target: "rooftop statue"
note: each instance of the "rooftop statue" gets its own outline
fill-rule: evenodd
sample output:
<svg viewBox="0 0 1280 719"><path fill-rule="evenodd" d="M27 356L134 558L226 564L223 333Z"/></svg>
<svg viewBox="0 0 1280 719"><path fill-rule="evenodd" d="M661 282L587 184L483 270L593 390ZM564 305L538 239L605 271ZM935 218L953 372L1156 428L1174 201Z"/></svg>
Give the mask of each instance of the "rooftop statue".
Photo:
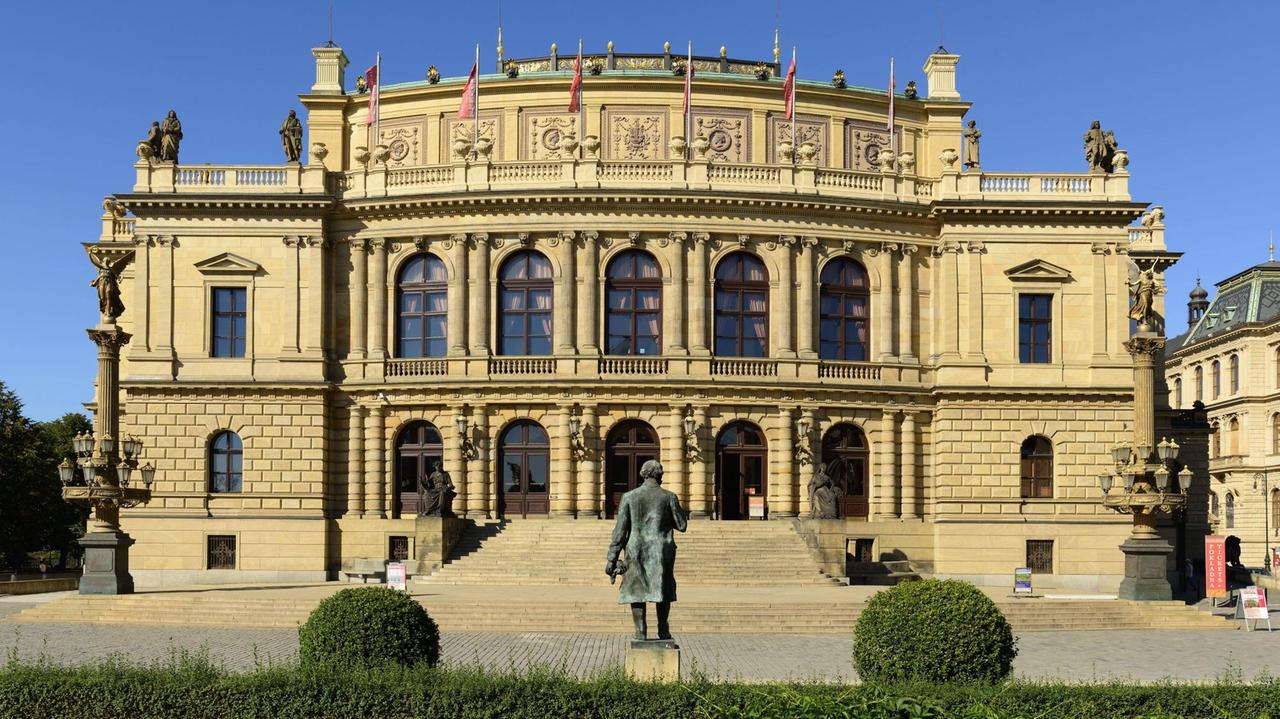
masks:
<svg viewBox="0 0 1280 719"><path fill-rule="evenodd" d="M159 121L153 121L144 140L139 142L137 150L138 156L143 159L158 158L161 151L161 131Z"/></svg>
<svg viewBox="0 0 1280 719"><path fill-rule="evenodd" d="M981 132L977 127L975 120L970 120L967 128L964 132L964 159L963 163L966 168L980 168L979 147Z"/></svg>
<svg viewBox="0 0 1280 719"><path fill-rule="evenodd" d="M654 459L645 462L640 471L642 485L624 494L617 512L616 524L608 551L605 570L612 582L622 575L619 604L631 604L636 640L647 640L646 602L655 602L658 622L658 640L671 640L668 620L670 604L676 600L676 584L674 574L676 549L672 531L684 532L687 528L687 518L675 494L661 487L662 465ZM620 559L620 554L625 548L625 557Z"/></svg>
<svg viewBox="0 0 1280 719"><path fill-rule="evenodd" d="M296 116L296 110L290 110L287 117L279 131L287 162L298 162L301 154L303 130L300 122Z"/></svg>
<svg viewBox="0 0 1280 719"><path fill-rule="evenodd" d="M1113 131L1103 131L1098 120L1093 120L1090 129L1084 134L1084 143L1085 157L1091 172L1103 172L1110 173L1114 171L1114 166L1113 162L1117 148L1115 137Z"/></svg>
<svg viewBox="0 0 1280 719"><path fill-rule="evenodd" d="M159 160L167 162L178 163L179 146L183 136L180 123L174 110L170 110L166 118L160 127L161 137Z"/></svg>

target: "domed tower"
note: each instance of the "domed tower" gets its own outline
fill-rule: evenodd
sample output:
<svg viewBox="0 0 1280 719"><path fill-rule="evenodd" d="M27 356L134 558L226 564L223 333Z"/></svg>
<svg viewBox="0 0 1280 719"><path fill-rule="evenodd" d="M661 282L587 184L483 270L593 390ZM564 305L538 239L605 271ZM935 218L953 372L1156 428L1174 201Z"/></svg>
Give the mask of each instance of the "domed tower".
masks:
<svg viewBox="0 0 1280 719"><path fill-rule="evenodd" d="M1190 299L1188 303L1188 322L1189 326L1194 325L1204 314L1210 305L1208 298L1208 292L1201 286L1199 277L1197 274L1197 283L1189 295Z"/></svg>

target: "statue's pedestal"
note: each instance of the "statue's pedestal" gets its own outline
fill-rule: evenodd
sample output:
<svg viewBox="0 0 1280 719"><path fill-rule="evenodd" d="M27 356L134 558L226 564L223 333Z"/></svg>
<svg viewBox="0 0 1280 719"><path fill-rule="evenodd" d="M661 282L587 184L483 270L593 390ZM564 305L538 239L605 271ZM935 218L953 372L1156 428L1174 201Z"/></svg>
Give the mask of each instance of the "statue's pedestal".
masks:
<svg viewBox="0 0 1280 719"><path fill-rule="evenodd" d="M440 568L454 546L473 522L459 517L418 516L415 523L417 567L408 566L409 574L416 575L427 575Z"/></svg>
<svg viewBox="0 0 1280 719"><path fill-rule="evenodd" d="M625 654L625 670L628 677L636 681L659 682L677 682L680 677L680 652L675 640L632 640Z"/></svg>
<svg viewBox="0 0 1280 719"><path fill-rule="evenodd" d="M1172 589L1167 576L1167 564L1169 555L1173 552L1173 547L1162 539L1136 539L1130 538L1119 546L1125 557L1125 575L1119 586L1118 598L1126 600L1147 601L1169 601L1172 597Z"/></svg>
<svg viewBox="0 0 1280 719"><path fill-rule="evenodd" d="M79 593L87 595L113 595L134 593L134 583L129 571L128 556L128 548L134 544L134 540L123 532L97 532L86 534L78 540L84 549L84 569L79 585Z"/></svg>

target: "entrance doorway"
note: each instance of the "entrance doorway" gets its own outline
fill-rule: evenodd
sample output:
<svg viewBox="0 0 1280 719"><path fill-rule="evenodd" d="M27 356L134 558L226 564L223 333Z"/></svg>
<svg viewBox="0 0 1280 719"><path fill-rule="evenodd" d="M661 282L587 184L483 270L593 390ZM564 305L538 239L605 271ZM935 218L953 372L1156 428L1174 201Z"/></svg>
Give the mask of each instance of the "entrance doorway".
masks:
<svg viewBox="0 0 1280 719"><path fill-rule="evenodd" d="M605 516L613 519L623 494L640 485L639 471L647 460L657 460L659 456L659 443L655 430L645 422L637 420L628 420L618 424L609 434L606 441L605 488Z"/></svg>
<svg viewBox="0 0 1280 719"><path fill-rule="evenodd" d="M499 503L503 517L547 514L549 509L549 442L547 433L538 423L528 420L521 420L512 424L502 433L499 443L498 471L499 475Z"/></svg>
<svg viewBox="0 0 1280 719"><path fill-rule="evenodd" d="M823 438L821 460L828 475L841 492L840 510L841 516L865 519L868 515L868 460L869 448L864 433L853 424L841 423L830 428Z"/></svg>
<svg viewBox="0 0 1280 719"><path fill-rule="evenodd" d="M419 506L418 486L421 481L431 473L437 463L442 461L442 442L439 432L431 423L424 421L415 421L404 427L396 438L394 517L417 513Z"/></svg>
<svg viewBox="0 0 1280 719"><path fill-rule="evenodd" d="M755 515L759 518L767 517L767 491L766 472L767 450L763 434L758 427L746 422L734 422L723 429L717 440L716 469L716 499L717 517L726 520L752 519L752 506L756 507Z"/></svg>

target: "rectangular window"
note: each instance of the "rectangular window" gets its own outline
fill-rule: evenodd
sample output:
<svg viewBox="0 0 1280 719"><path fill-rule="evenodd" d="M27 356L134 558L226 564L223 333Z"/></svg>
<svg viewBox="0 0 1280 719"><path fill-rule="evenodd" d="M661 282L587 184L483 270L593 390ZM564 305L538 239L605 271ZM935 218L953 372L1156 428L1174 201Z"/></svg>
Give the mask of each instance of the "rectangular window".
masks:
<svg viewBox="0 0 1280 719"><path fill-rule="evenodd" d="M207 539L208 544L207 551L207 569L236 569L236 537L232 535L209 535Z"/></svg>
<svg viewBox="0 0 1280 719"><path fill-rule="evenodd" d="M875 541L871 538L855 538L854 545L853 559L857 562L869 563L874 561L873 549Z"/></svg>
<svg viewBox="0 0 1280 719"><path fill-rule="evenodd" d="M247 288L238 288L213 288L212 295L213 302L211 356L231 358L244 357L246 353L247 325Z"/></svg>
<svg viewBox="0 0 1280 719"><path fill-rule="evenodd" d="M1053 540L1026 540L1026 566L1030 568L1034 574L1053 574Z"/></svg>
<svg viewBox="0 0 1280 719"><path fill-rule="evenodd" d="M389 560L397 562L402 562L409 560L409 540L407 536L391 536L389 540Z"/></svg>
<svg viewBox="0 0 1280 719"><path fill-rule="evenodd" d="M1049 363L1051 359L1050 343L1051 339L1051 306L1052 296L1045 294L1019 294L1019 353L1021 363Z"/></svg>

